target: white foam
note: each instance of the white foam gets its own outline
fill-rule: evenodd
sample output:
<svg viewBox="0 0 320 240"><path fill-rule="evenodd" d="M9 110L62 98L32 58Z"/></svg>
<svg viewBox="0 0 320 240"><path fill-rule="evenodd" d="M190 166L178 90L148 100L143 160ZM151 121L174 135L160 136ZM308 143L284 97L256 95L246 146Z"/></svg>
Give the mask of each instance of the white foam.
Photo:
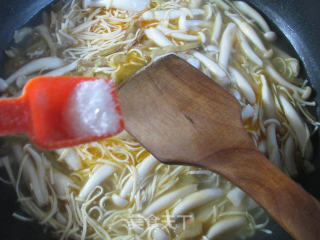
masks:
<svg viewBox="0 0 320 240"><path fill-rule="evenodd" d="M112 96L112 86L103 79L80 82L75 88L68 102L67 106L66 117L69 125L74 136L79 137L102 136L108 134L113 134L117 132L119 128L119 120L120 116L116 110L116 105Z"/></svg>

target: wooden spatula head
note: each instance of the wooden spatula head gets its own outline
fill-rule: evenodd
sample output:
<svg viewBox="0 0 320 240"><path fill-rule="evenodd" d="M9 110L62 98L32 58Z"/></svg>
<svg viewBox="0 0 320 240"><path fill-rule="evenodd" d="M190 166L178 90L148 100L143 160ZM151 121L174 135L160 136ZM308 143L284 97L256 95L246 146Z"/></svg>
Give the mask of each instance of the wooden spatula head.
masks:
<svg viewBox="0 0 320 240"><path fill-rule="evenodd" d="M161 58L126 82L120 89L118 93L123 115L125 120L126 129L132 134L152 153L160 160L169 163L175 163L181 160L187 163L196 164L200 160L217 153L242 148L254 148L243 126L240 115L240 106L236 99L211 79L175 55L170 55Z"/></svg>

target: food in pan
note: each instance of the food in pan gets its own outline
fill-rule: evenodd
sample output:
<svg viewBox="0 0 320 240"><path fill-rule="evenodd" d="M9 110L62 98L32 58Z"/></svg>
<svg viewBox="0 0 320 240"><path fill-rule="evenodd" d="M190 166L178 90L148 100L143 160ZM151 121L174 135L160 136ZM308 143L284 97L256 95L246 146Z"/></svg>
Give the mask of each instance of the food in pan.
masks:
<svg viewBox="0 0 320 240"><path fill-rule="evenodd" d="M59 0L50 11L43 14L43 24L33 27L25 27L15 33L15 44L5 52L9 59L6 63L8 77L0 81L2 96L19 96L25 83L35 75L79 75L109 78L117 85L158 57L170 53L175 53L210 77L237 98L241 105L244 125L256 145L275 165L292 177L312 170L312 147L310 136L317 128L319 124L306 108L316 103L308 100L312 92L306 80L299 77L299 61L274 46L276 35L259 13L245 2L216 0L120 0L116 1L102 0ZM7 147L13 152L1 158L1 164L8 172L5 180L14 186L19 202L26 214L13 214L18 218L25 220L37 219L43 225L50 226L60 239L215 239L221 236L249 238L257 231L271 232L267 229L268 218L257 204L241 190L217 174L197 167L164 165L151 156L128 132L124 131L117 136L100 141L55 151L44 151L33 146L22 136L6 137Z"/></svg>

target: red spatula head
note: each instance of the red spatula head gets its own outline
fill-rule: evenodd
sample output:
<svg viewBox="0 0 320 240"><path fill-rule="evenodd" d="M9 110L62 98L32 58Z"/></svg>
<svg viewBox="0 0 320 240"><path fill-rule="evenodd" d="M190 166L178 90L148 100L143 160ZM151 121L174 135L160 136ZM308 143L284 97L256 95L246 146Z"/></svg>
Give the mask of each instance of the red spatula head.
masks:
<svg viewBox="0 0 320 240"><path fill-rule="evenodd" d="M33 79L28 82L24 89L23 95L18 99L3 99L0 103L0 109L6 108L0 115L0 120L4 119L10 124L0 123L0 131L5 134L23 132L27 133L31 141L42 148L48 149L52 149L76 145L109 137L120 132L124 127L115 87L112 82L108 80L89 77L67 76L41 76Z"/></svg>

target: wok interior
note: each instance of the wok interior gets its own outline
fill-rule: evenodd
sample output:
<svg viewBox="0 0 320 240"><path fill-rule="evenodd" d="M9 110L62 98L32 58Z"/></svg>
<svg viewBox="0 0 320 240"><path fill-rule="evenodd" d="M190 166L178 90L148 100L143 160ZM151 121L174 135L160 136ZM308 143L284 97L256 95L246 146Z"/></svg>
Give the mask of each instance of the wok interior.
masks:
<svg viewBox="0 0 320 240"><path fill-rule="evenodd" d="M34 222L30 223L22 223L11 218L12 209L19 209L18 205L15 201L15 196L10 186L1 186L4 192L9 194L2 194L1 198L2 206L4 206L2 217L2 222L7 222L8 226L5 231L8 232L7 239L12 239L8 236L13 233L20 235L18 236L23 236L28 233L34 239L43 239L42 228L34 224ZM315 179L319 179L319 161L316 161L317 166L317 170L309 176L302 179L301 180L307 188L307 190L311 190L314 194L318 193L319 195L319 190L315 188L313 190ZM279 228L279 226L275 225L274 236L282 236L278 239L291 239L284 231ZM256 235L252 239L258 238L261 239L268 238L262 234L262 236ZM314 145L316 150L318 145L317 137L315 135ZM315 158L318 159L318 152L316 152ZM22 231L15 231L12 229L19 229ZM295 52L293 49L292 52L295 56ZM283 36L280 32L278 36ZM283 37L278 37L281 39L286 39ZM286 40L282 42L288 43ZM4 219L3 216L7 216Z"/></svg>

